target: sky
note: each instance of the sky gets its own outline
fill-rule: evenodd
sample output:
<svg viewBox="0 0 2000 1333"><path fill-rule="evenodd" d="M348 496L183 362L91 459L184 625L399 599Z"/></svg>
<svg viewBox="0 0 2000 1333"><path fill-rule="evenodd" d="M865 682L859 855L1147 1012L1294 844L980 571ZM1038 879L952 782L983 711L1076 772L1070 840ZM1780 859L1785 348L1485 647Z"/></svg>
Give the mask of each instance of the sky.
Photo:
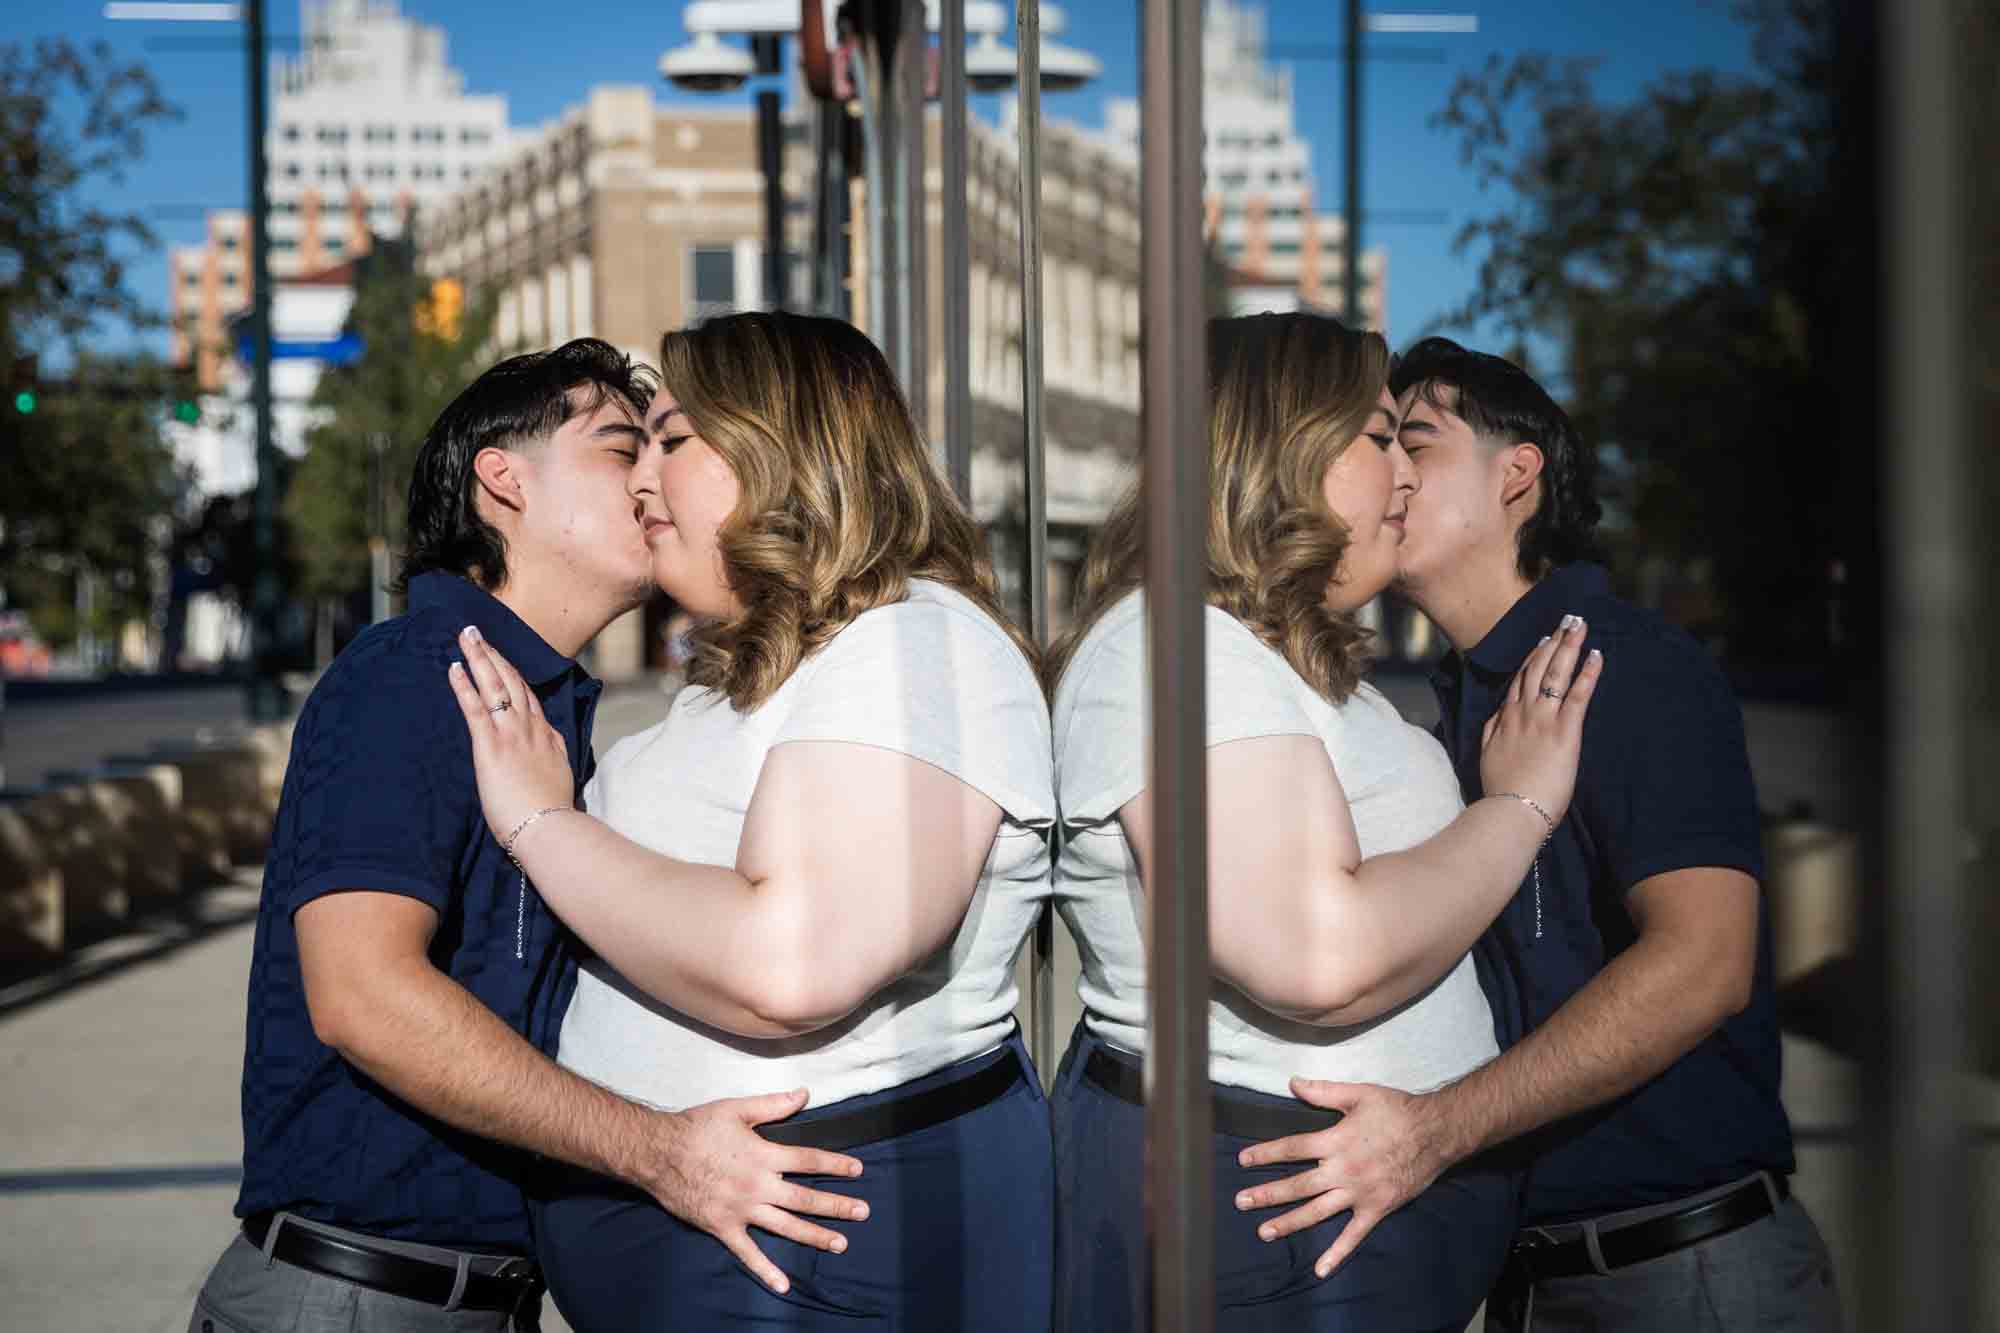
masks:
<svg viewBox="0 0 2000 1333"><path fill-rule="evenodd" d="M1607 98L1627 97L1669 69L1749 69L1749 37L1722 0L1659 0L1641 7L1596 0L1376 0L1366 12L1473 14L1479 19L1476 34L1371 34L1363 80L1363 197L1365 210L1387 215L1364 223L1365 245L1388 248L1390 340L1399 346L1434 328L1477 281L1477 254L1456 252L1452 241L1465 222L1505 207L1506 199L1481 192L1458 160L1456 140L1429 125L1458 76L1479 71L1491 59L1532 51L1597 58L1596 87ZM185 116L151 135L144 160L120 184L97 186L92 198L142 213L166 244L199 242L203 207L241 207L248 197L243 52L226 41L235 25L107 21L100 0L47 0L39 5L11 4L0 17L0 43L59 37L108 43L119 57L144 62ZM400 0L404 13L447 30L450 61L462 71L467 92L504 94L513 125L527 128L555 118L599 83L651 86L660 101L748 102L749 92L723 98L681 93L658 77L660 53L684 41L678 0L635 5L628 0ZM1274 59L1295 67L1296 127L1313 144L1317 202L1325 210L1341 208L1343 95L1340 63L1310 50L1340 43L1343 8L1338 0L1264 0ZM1081 91L1044 97L1044 116L1099 126L1106 97L1137 96L1137 0L1070 0L1060 41L1098 56L1104 75ZM144 300L164 307L167 271L164 248L131 258L131 286ZM275 52L295 52L300 13L294 0L271 0L265 24ZM130 346L130 331L105 330L101 346ZM993 119L995 98L975 99L975 113ZM143 344L163 353L164 335L150 335ZM1287 59L1283 47L1306 48Z"/></svg>

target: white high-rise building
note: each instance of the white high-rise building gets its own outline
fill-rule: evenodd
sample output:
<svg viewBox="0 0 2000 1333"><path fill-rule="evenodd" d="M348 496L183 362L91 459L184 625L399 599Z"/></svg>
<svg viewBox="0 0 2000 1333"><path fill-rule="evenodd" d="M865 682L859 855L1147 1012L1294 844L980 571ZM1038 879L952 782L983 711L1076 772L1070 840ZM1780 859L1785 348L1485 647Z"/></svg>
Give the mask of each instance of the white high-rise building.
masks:
<svg viewBox="0 0 2000 1333"><path fill-rule="evenodd" d="M271 273L278 279L321 273L367 250L373 236L400 236L417 207L457 191L507 148L509 137L505 96L465 94L462 75L448 65L445 32L403 16L394 0L300 0L301 55L272 62L272 102L266 141ZM203 388L218 388L230 353L223 340L226 322L250 303L248 217L234 208L209 214L207 243L171 252L169 309L174 322L173 357L179 363L194 358Z"/></svg>
<svg viewBox="0 0 2000 1333"><path fill-rule="evenodd" d="M1206 229L1229 268L1232 305L1239 313L1310 306L1337 310L1341 304L1347 251L1344 222L1338 214L1316 212L1311 146L1296 130L1293 74L1290 66L1268 64L1265 15L1260 9L1226 0L1208 0L1204 8L1203 95ZM1378 247L1362 252L1362 308L1370 328L1386 329L1386 253ZM1107 134L1137 150L1141 123L1139 104L1131 99L1112 99L1106 105Z"/></svg>

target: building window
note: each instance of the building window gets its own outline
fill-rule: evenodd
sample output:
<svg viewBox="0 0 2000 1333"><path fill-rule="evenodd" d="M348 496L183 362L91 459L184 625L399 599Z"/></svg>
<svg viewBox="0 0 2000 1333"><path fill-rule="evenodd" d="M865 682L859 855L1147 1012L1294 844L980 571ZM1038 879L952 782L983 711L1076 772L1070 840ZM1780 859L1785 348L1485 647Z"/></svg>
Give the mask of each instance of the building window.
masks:
<svg viewBox="0 0 2000 1333"><path fill-rule="evenodd" d="M1300 253L1301 247L1299 241L1285 240L1271 242L1268 248L1270 253L1274 255L1295 255Z"/></svg>
<svg viewBox="0 0 2000 1333"><path fill-rule="evenodd" d="M271 248L275 251L295 251L298 247L298 239L290 237L273 237L270 242ZM233 284L233 274L228 280Z"/></svg>
<svg viewBox="0 0 2000 1333"><path fill-rule="evenodd" d="M316 136L318 142L325 145L345 145L348 137L348 132L346 128L341 126L319 126Z"/></svg>
<svg viewBox="0 0 2000 1333"><path fill-rule="evenodd" d="M286 143L298 143L302 137L300 127L295 124L286 124L281 127L280 132L281 139Z"/></svg>
<svg viewBox="0 0 2000 1333"><path fill-rule="evenodd" d="M283 172L285 179L296 180L302 176L302 166L296 162L289 162L284 165Z"/></svg>
<svg viewBox="0 0 2000 1333"><path fill-rule="evenodd" d="M690 324L717 315L732 313L737 309L735 283L736 258L735 249L732 245L696 246L692 250L692 298L689 303L688 317Z"/></svg>
<svg viewBox="0 0 2000 1333"><path fill-rule="evenodd" d="M344 236L337 234L330 234L324 238L322 244L327 251L337 254L343 252L346 247L346 240Z"/></svg>
<svg viewBox="0 0 2000 1333"><path fill-rule="evenodd" d="M464 145L485 145L491 141L491 131L482 128L466 127L460 130L460 143Z"/></svg>

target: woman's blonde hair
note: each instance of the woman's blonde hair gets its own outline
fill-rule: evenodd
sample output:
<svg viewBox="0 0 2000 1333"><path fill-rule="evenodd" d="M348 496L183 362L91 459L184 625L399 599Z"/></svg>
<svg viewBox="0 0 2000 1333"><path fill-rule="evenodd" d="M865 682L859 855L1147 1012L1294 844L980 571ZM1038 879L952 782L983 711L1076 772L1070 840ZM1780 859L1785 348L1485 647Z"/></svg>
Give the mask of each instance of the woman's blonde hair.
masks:
<svg viewBox="0 0 2000 1333"><path fill-rule="evenodd" d="M1370 636L1351 614L1327 609L1325 594L1348 542L1348 530L1326 504L1323 484L1328 469L1365 427L1387 382L1391 355L1381 335L1351 331L1331 318L1301 312L1213 320L1208 331L1210 407L1207 433L1209 497L1207 601L1241 621L1327 700L1340 703L1358 684ZM1140 491L1136 489L1118 504L1095 538L1082 577L1076 623L1049 653L1046 680L1052 690L1076 646L1100 616L1143 579L1144 525Z"/></svg>
<svg viewBox="0 0 2000 1333"><path fill-rule="evenodd" d="M694 431L722 457L740 484L741 500L717 533L725 577L744 612L696 628L688 680L717 690L746 712L764 702L802 662L864 611L903 600L911 578L927 578L953 588L990 614L1035 665L1039 656L1001 611L980 529L939 475L892 373L875 345L849 324L828 318L772 312L729 315L664 335L660 352L661 383L684 411Z"/></svg>

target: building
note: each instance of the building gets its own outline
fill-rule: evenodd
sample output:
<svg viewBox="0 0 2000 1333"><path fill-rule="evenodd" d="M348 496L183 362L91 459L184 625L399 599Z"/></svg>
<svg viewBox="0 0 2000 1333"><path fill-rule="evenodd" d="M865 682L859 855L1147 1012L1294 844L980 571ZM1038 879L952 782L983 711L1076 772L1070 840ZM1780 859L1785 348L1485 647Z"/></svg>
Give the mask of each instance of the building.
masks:
<svg viewBox="0 0 2000 1333"><path fill-rule="evenodd" d="M370 248L371 235L400 236L417 207L460 189L506 148L509 138L505 97L465 94L461 75L447 64L445 32L403 17L393 0L301 0L302 54L273 62L272 107L266 141L270 270L275 279L326 272ZM251 302L249 222L242 209L210 212L203 245L173 249L169 261L172 357L178 365L193 361L203 389L220 389L232 349L227 346L227 321Z"/></svg>
<svg viewBox="0 0 2000 1333"><path fill-rule="evenodd" d="M1310 144L1297 133L1292 69L1267 63L1265 18L1262 11L1227 0L1208 0L1204 7L1203 107L1207 139L1204 151L1206 227L1230 272L1231 305L1235 314L1306 307L1337 311L1342 303L1347 251L1344 220L1337 214L1316 212ZM1361 260L1363 311L1369 328L1387 330L1387 254L1380 247L1364 250ZM1106 105L1107 133L1137 156L1141 111L1136 100L1112 99Z"/></svg>
<svg viewBox="0 0 2000 1333"><path fill-rule="evenodd" d="M657 107L648 88L604 87L554 123L520 137L490 170L419 214L415 232L422 268L495 300L497 341L504 350L540 347L591 334L652 362L661 333L721 312L763 307L763 176L757 168L755 122L748 107ZM1043 152L1046 427L1055 606L1067 604L1066 580L1082 557L1086 535L1130 482L1138 446L1139 231L1137 169L1116 141L1046 122ZM992 534L1004 585L1017 580L1022 527L1021 276L1015 137L975 120L968 130L968 180L974 509ZM809 252L814 164L802 120L788 127L784 170L789 252ZM942 240L935 220L927 244L930 310L928 422L944 420ZM598 643L597 670L613 677L653 656L644 619L613 626ZM868 328L865 230L860 224L866 181L852 182L847 293L853 320ZM793 259L788 304L805 307L806 264ZM942 218L942 172L928 172L931 219ZM931 162L939 161L939 118L927 118Z"/></svg>

